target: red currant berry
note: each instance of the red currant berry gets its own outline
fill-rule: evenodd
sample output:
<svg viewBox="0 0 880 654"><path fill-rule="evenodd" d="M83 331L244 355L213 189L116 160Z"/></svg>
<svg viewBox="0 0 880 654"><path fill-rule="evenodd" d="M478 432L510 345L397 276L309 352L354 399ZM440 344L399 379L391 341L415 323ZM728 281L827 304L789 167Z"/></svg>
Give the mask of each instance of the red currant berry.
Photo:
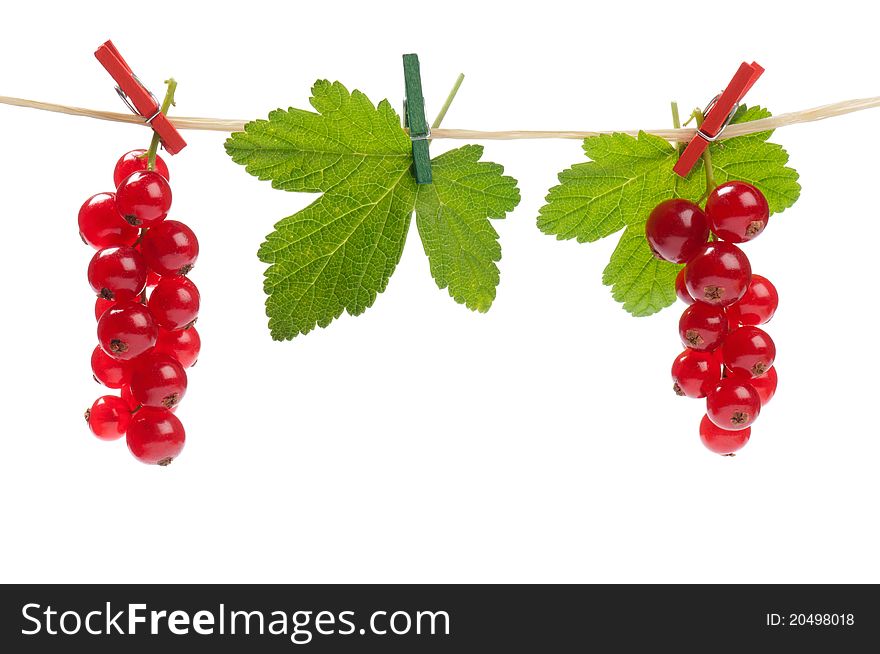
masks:
<svg viewBox="0 0 880 654"><path fill-rule="evenodd" d="M196 286L188 279L182 275L162 278L150 295L148 302L148 306L159 326L169 330L175 330L184 328L192 324L198 316L200 305L200 295Z"/></svg>
<svg viewBox="0 0 880 654"><path fill-rule="evenodd" d="M751 427L734 431L723 429L714 424L706 414L701 421L699 430L701 440L706 447L712 452L723 455L733 456L735 452L739 450L746 445L750 437Z"/></svg>
<svg viewBox="0 0 880 654"><path fill-rule="evenodd" d="M149 309L141 304L134 302L116 304L105 312L98 321L97 331L99 343L104 352L112 357L123 360L129 360L134 359L154 346L158 336L158 328Z"/></svg>
<svg viewBox="0 0 880 654"><path fill-rule="evenodd" d="M685 268L685 280L687 290L694 299L719 306L729 306L741 298L745 293L751 279L751 266L745 254L737 246L721 241L717 241L708 244L696 255L692 258Z"/></svg>
<svg viewBox="0 0 880 654"><path fill-rule="evenodd" d="M671 262L682 263L687 261L705 245L709 236L708 220L700 207L692 202L682 199L671 199L660 203L650 214L645 227L648 244L656 257Z"/></svg>
<svg viewBox="0 0 880 654"><path fill-rule="evenodd" d="M767 323L773 316L778 306L778 294L774 286L765 278L759 275L753 274L748 289L741 299L727 309L730 324L757 325Z"/></svg>
<svg viewBox="0 0 880 654"><path fill-rule="evenodd" d="M744 326L733 330L726 338L722 348L724 364L733 372L741 372L756 377L763 375L772 367L775 359L776 351L775 345L769 335L758 327L750 326Z"/></svg>
<svg viewBox="0 0 880 654"><path fill-rule="evenodd" d="M136 171L124 179L117 189L116 198L118 210L131 225L147 228L156 226L165 219L170 208L172 199L171 190L167 180L160 174L154 171Z"/></svg>
<svg viewBox="0 0 880 654"><path fill-rule="evenodd" d="M109 395L98 398L89 410L85 411L85 418L93 434L104 441L116 440L125 434L132 416L129 406L119 397Z"/></svg>
<svg viewBox="0 0 880 654"><path fill-rule="evenodd" d="M751 377L750 373L738 372L729 372L730 376L750 384L758 393L761 401L762 407L769 403L775 394L778 382L777 371L775 366L759 377Z"/></svg>
<svg viewBox="0 0 880 654"><path fill-rule="evenodd" d="M185 440L185 431L181 422L172 412L164 408L150 407L143 407L134 414L128 428L126 438L127 444L132 454L140 461L147 464L167 465L180 454L184 446Z"/></svg>
<svg viewBox="0 0 880 654"><path fill-rule="evenodd" d="M675 360L672 366L673 389L678 395L694 398L703 398L718 385L721 379L721 360L715 352L702 352L686 348Z"/></svg>
<svg viewBox="0 0 880 654"><path fill-rule="evenodd" d="M117 187L132 173L146 170L148 162L147 156L147 151L142 149L137 149L125 153L118 161L114 169L113 177L114 181L114 186ZM170 175L166 164L162 158L157 154L155 164L155 170L167 180L170 181Z"/></svg>
<svg viewBox="0 0 880 654"><path fill-rule="evenodd" d="M173 356L185 368L189 368L195 364L199 356L201 344L200 337L194 326L189 328L172 331L160 328L158 339L154 350Z"/></svg>
<svg viewBox="0 0 880 654"><path fill-rule="evenodd" d="M684 271L683 267L676 276L675 285L676 294L679 299L687 305L692 305L695 301L688 292L685 284Z"/></svg>
<svg viewBox="0 0 880 654"><path fill-rule="evenodd" d="M728 332L728 321L723 308L700 302L696 302L683 311L679 323L679 333L684 346L695 350L706 351L714 350L720 346Z"/></svg>
<svg viewBox="0 0 880 654"><path fill-rule="evenodd" d="M121 390L121 397L131 409L133 412L139 409L142 405L133 395L130 388L126 383ZM176 406L170 409L171 413L176 413L177 408Z"/></svg>
<svg viewBox="0 0 880 654"><path fill-rule="evenodd" d="M100 383L109 388L116 389L122 388L125 384L130 372L128 362L122 361L109 356L99 346L94 349L91 358L91 366L95 379Z"/></svg>
<svg viewBox="0 0 880 654"><path fill-rule="evenodd" d="M137 240L139 233L137 228L127 223L117 209L114 193L100 193L89 198L80 208L78 216L78 223L80 236L85 243L96 249L100 249L115 246L130 246Z"/></svg>
<svg viewBox="0 0 880 654"><path fill-rule="evenodd" d="M101 298L118 301L124 301L133 300L144 290L147 277L147 267L140 253L132 247L110 247L98 251L93 257L88 267L88 279L92 288Z"/></svg>
<svg viewBox="0 0 880 654"><path fill-rule="evenodd" d="M148 230L139 248L150 269L161 275L186 275L193 268L199 253L199 246L197 238L191 229L182 222L167 220Z"/></svg>
<svg viewBox="0 0 880 654"><path fill-rule="evenodd" d="M761 406L760 396L751 384L735 378L729 377L721 381L715 389L707 395L707 414L713 423L720 428L728 430L740 430L750 426L757 418L760 412Z"/></svg>
<svg viewBox="0 0 880 654"><path fill-rule="evenodd" d="M764 230L769 220L769 207L766 199L760 191L748 183L737 181L731 181L716 187L708 197L706 204L706 212L713 232L723 240L736 243L746 242L754 238Z"/></svg>
<svg viewBox="0 0 880 654"><path fill-rule="evenodd" d="M97 297L95 304L95 317L98 321L105 311L115 304L115 301L102 298L103 297Z"/></svg>
<svg viewBox="0 0 880 654"><path fill-rule="evenodd" d="M169 408L176 406L184 397L187 387L187 377L183 366L173 357L164 353L152 352L141 357L134 363L129 384L132 396L142 405Z"/></svg>

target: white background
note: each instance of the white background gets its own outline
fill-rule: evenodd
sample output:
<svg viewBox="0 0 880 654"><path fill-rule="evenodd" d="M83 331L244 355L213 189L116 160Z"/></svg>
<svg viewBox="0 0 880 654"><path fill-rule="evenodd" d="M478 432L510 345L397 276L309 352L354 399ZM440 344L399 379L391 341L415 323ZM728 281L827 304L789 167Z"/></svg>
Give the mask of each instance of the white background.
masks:
<svg viewBox="0 0 880 654"><path fill-rule="evenodd" d="M86 196L109 189L116 157L149 141L144 128L0 106L2 344L2 470L0 474L0 581L361 582L878 582L878 474L876 295L878 111L788 128L775 133L801 174L802 198L747 249L755 270L774 281L783 299L769 330L778 344L779 393L758 420L749 446L734 459L709 454L697 437L702 402L679 399L670 391L669 366L680 349L676 327L680 306L648 319L632 319L612 300L600 277L617 237L586 246L541 235L534 223L557 172L583 159L579 141L487 142L486 155L519 180L523 201L499 228L504 254L498 299L488 315L472 314L435 287L414 228L388 289L368 312L284 344L270 341L263 311L262 270L255 251L274 223L315 198L274 191L226 158L222 133L185 133L190 147L172 160L173 216L197 229L203 253L192 276L204 295L199 328L205 345L180 413L188 433L185 453L167 469L144 466L130 457L123 441L104 444L90 435L80 415L101 392L91 379L88 357L95 343L92 297L84 275L92 251L77 238L76 213ZM444 126L478 129L617 129L667 127L671 98L687 108L705 103L747 58L768 68L748 98L779 113L877 93L875 21L857 19L869 3L737 3L713 9L685 3L261 2L229 3L12 3L0 23L0 94L113 110L122 108L92 51L111 37L145 82L159 93L167 75L179 79L177 115L256 118L279 106L306 107L312 81L325 77L401 104L403 52L419 52L429 114L434 115L458 71L468 76ZM436 140L434 154L457 144Z"/></svg>

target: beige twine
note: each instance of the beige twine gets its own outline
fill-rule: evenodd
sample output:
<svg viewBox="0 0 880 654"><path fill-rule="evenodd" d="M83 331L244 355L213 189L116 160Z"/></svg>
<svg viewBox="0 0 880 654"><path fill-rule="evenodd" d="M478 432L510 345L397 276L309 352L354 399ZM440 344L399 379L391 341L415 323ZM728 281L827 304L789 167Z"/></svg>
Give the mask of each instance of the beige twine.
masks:
<svg viewBox="0 0 880 654"><path fill-rule="evenodd" d="M821 120L873 108L880 107L880 97L844 101L739 124L730 125L719 138L723 139L770 130L785 126ZM588 137L619 132L635 135L640 130L592 131L535 131L525 130L491 131L437 128L431 131L434 139L493 140L542 139L583 139ZM144 118L131 114L102 111L4 96L0 96L0 104L15 106L71 115L87 117L110 121L145 125ZM171 122L179 129L185 129L230 132L242 131L247 120L194 117L171 117ZM690 128L641 130L673 142L687 142L694 136L695 130Z"/></svg>

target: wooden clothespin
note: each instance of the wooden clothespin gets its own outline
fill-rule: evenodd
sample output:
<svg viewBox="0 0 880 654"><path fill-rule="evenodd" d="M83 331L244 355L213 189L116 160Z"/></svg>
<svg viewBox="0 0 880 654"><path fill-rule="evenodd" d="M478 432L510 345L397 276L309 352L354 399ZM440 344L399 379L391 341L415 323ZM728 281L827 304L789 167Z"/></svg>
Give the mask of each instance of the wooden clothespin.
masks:
<svg viewBox="0 0 880 654"><path fill-rule="evenodd" d="M431 134L426 117L421 81L419 60L417 54L404 54L403 59L405 89L406 97L404 103L404 124L409 130L409 136L412 141L413 163L414 174L417 184L428 184L432 182L432 175L429 148L429 141Z"/></svg>
<svg viewBox="0 0 880 654"><path fill-rule="evenodd" d="M159 136L166 151L173 155L181 151L186 145L185 141L169 120L161 111L159 102L137 77L111 41L109 40L96 49L95 56L116 82L116 90L122 100L134 114L143 117L145 122L150 125Z"/></svg>
<svg viewBox="0 0 880 654"><path fill-rule="evenodd" d="M705 117L695 136L688 144L673 168L674 172L683 177L687 176L709 144L717 139L730 122L742 99L764 71L760 65L754 62L750 64L743 62L729 84L721 93L711 100L704 111Z"/></svg>

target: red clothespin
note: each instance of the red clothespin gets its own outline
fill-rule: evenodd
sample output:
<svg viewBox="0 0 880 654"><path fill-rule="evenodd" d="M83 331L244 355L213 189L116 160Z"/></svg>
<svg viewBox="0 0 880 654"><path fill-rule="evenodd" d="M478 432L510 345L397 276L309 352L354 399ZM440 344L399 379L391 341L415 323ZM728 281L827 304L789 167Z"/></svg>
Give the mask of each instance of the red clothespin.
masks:
<svg viewBox="0 0 880 654"><path fill-rule="evenodd" d="M116 90L123 101L136 115L141 115L159 136L166 151L173 155L181 151L186 145L185 141L166 116L161 112L159 101L141 82L121 55L112 42L108 40L97 49L95 56L117 83Z"/></svg>
<svg viewBox="0 0 880 654"><path fill-rule="evenodd" d="M705 117L703 122L694 138L687 145L673 169L674 172L683 177L687 176L710 143L716 140L727 126L738 108L741 100L762 74L764 70L760 65L754 62L750 64L743 62L729 84L722 93L712 99L704 111Z"/></svg>

